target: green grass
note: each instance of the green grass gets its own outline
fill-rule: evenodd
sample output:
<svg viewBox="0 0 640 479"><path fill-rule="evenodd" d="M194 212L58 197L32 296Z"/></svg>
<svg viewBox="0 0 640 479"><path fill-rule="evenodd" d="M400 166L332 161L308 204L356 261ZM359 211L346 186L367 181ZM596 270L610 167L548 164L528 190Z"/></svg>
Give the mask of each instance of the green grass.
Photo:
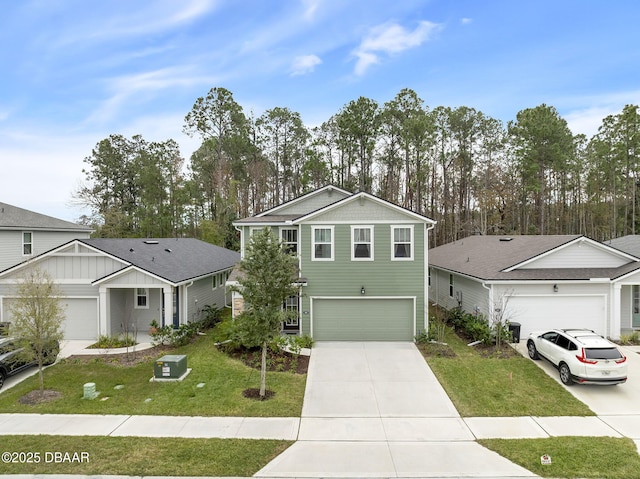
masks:
<svg viewBox="0 0 640 479"><path fill-rule="evenodd" d="M595 414L585 405L576 399L530 360L521 356L502 358L483 357L476 348L469 347L448 328L445 333L445 340L456 354L456 358L438 357L427 357L428 363L461 415L465 417L488 416L502 417L507 416L590 416Z"/></svg>
<svg viewBox="0 0 640 479"><path fill-rule="evenodd" d="M640 479L640 457L633 441L627 438L597 437L553 437L542 439L519 439L515 440L495 439L480 440L479 443L517 464L542 477L567 478L636 479ZM541 457L545 453L551 457L551 465L541 465Z"/></svg>
<svg viewBox="0 0 640 479"><path fill-rule="evenodd" d="M180 439L124 437L27 436L0 436L2 451L30 453L33 460L39 455L40 463L0 463L0 474L60 474L154 476L225 476L250 477L293 443L293 442L270 440L208 439ZM88 458L88 461L69 463L54 463L55 452L72 454L77 453L79 458Z"/></svg>
<svg viewBox="0 0 640 479"><path fill-rule="evenodd" d="M38 388L37 377L31 377L0 395L0 412L12 413L111 414L144 415L224 416L248 416L267 417L300 416L307 376L281 372L268 372L267 377L267 388L275 392L275 396L265 402L244 398L241 393L246 389L260 387L259 371L248 367L217 350L209 336L200 336L192 344L172 350L170 354L187 354L188 367L193 369L183 382L168 383L150 382L153 372L154 357L136 366L125 367L98 361L87 364L81 364L69 359L44 370L45 388L59 391L63 397L52 402L35 405L20 404L18 400L28 392ZM84 383L94 382L100 395L97 399L91 400L82 399ZM118 385L123 385L123 389L114 389ZM204 383L204 387L198 388L198 383Z"/></svg>

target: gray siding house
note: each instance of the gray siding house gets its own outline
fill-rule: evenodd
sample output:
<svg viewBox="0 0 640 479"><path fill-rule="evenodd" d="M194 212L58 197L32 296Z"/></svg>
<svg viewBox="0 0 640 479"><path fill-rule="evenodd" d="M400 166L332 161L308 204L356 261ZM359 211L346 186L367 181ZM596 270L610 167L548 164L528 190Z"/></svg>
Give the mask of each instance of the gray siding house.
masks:
<svg viewBox="0 0 640 479"><path fill-rule="evenodd" d="M632 253L616 246L616 240L604 244L580 235L515 235L511 236L472 236L430 250L429 297L431 301L448 309L459 307L469 313L482 314L491 321L499 319L521 323L521 339L531 332L554 328L589 328L605 336L618 339L622 333L640 329L640 258Z"/></svg>
<svg viewBox="0 0 640 479"><path fill-rule="evenodd" d="M89 227L76 224L0 202L0 271L25 261L76 238L89 238L93 230Z"/></svg>
<svg viewBox="0 0 640 479"><path fill-rule="evenodd" d="M296 319L282 326L284 331L294 334L308 334L316 340L412 340L415 335L426 328L428 313L427 294L428 232L436 224L433 220L367 193L360 192L353 194L333 186L327 186L254 216L233 223L241 234L241 247L242 253L255 229L270 228L297 257L299 264L299 294L288 299L283 307L297 312ZM238 314L244 307L240 293L234 293L234 314ZM229 284L236 284L234 272Z"/></svg>
<svg viewBox="0 0 640 479"><path fill-rule="evenodd" d="M196 239L184 238L135 239L75 239L0 273L0 321L11 321L9 306L15 295L15 287L24 268L37 267L48 272L64 292L63 303L66 309L66 318L64 323L65 339L95 339L100 335L117 335L125 330L147 332L151 321L156 320L159 324L176 326L201 319L206 306L223 307L232 299L226 294L225 280L241 256L237 253Z"/></svg>

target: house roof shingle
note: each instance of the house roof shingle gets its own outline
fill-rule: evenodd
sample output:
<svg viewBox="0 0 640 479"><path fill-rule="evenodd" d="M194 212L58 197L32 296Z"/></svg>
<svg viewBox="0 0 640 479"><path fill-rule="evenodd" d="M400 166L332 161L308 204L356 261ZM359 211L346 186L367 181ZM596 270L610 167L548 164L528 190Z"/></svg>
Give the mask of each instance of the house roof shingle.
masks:
<svg viewBox="0 0 640 479"><path fill-rule="evenodd" d="M136 238L116 239L99 238L95 239L80 239L79 241L170 282L176 284L231 268L240 260L240 254L236 252L192 238L158 238L150 239Z"/></svg>
<svg viewBox="0 0 640 479"><path fill-rule="evenodd" d="M0 229L24 229L41 230L72 231L85 232L89 233L93 231L91 227L80 225L14 206L6 203L0 202Z"/></svg>
<svg viewBox="0 0 640 479"><path fill-rule="evenodd" d="M547 269L516 269L510 272L504 270L558 248L581 237L581 235L517 235L513 236L472 236L429 250L429 265L482 280L589 280L593 278L616 278L640 268L640 263L632 262L616 268L569 268Z"/></svg>

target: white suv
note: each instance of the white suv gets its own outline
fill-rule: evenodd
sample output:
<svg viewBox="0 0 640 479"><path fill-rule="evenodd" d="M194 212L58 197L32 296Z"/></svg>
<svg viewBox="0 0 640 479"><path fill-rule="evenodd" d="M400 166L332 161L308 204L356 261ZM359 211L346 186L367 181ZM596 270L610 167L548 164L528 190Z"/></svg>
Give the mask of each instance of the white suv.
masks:
<svg viewBox="0 0 640 479"><path fill-rule="evenodd" d="M530 358L534 360L543 357L552 363L559 371L560 380L566 385L570 385L575 382L582 383L607 384L616 385L627 381L627 367L626 358L615 345L591 330L583 329L555 329L542 332L532 332L527 339L527 347Z"/></svg>

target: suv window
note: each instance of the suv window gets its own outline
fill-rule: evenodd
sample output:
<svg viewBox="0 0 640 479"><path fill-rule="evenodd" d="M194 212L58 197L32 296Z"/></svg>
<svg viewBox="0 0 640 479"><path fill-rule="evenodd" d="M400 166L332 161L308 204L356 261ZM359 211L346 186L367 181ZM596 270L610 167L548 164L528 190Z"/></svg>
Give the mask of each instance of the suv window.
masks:
<svg viewBox="0 0 640 479"><path fill-rule="evenodd" d="M585 357L589 359L620 359L622 356L618 349L614 347L610 348L585 348L584 351Z"/></svg>
<svg viewBox="0 0 640 479"><path fill-rule="evenodd" d="M572 342L566 337L562 335L558 335L557 339L556 344L560 347L567 350L571 350L571 348ZM575 350L575 345L574 348Z"/></svg>
<svg viewBox="0 0 640 479"><path fill-rule="evenodd" d="M546 333L542 336L544 339L553 343L555 343L557 338L558 334L557 332L549 332L547 333Z"/></svg>

